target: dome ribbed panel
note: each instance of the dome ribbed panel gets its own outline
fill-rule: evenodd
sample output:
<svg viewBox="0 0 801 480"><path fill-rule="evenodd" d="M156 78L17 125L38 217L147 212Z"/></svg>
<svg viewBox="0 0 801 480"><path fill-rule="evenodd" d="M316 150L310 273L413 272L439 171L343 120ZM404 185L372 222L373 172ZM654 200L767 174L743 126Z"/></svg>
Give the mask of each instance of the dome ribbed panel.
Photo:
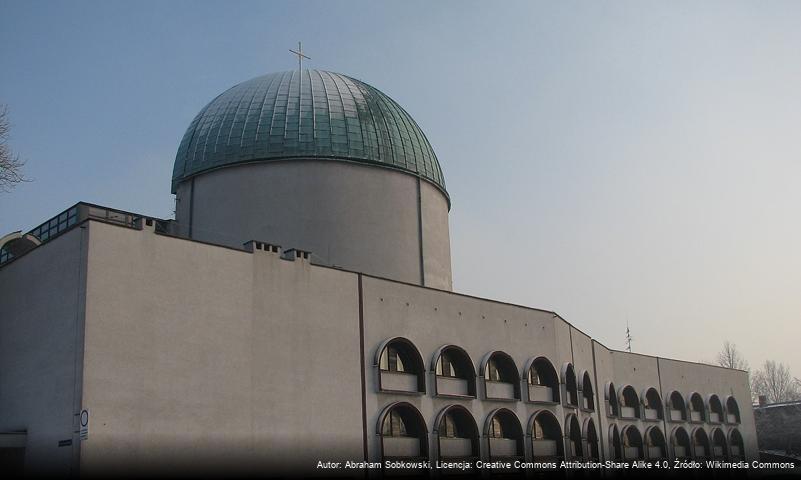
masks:
<svg viewBox="0 0 801 480"><path fill-rule="evenodd" d="M430 143L414 120L401 106L380 91L358 80L337 73L313 70L274 73L258 77L234 86L210 102L192 121L181 142L176 156L172 187L174 193L179 182L202 172L227 166L250 162L288 160L294 158L314 158L356 162L402 170L432 182L447 195L442 171Z"/></svg>

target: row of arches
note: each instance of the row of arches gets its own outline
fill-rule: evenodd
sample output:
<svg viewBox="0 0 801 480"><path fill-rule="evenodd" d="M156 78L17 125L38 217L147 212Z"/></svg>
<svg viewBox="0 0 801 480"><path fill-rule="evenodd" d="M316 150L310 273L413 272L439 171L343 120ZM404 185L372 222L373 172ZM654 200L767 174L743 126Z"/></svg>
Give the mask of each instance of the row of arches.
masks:
<svg viewBox="0 0 801 480"><path fill-rule="evenodd" d="M454 345L445 345L435 350L427 370L422 356L412 342L402 336L383 341L376 351L374 365L378 372L378 391L426 394L426 372L434 374L433 395L443 397L478 397L478 385L482 386L484 398L494 400L523 400L535 403L558 404L592 411L596 408L595 393L589 371L584 371L578 376L571 362L565 363L558 374L552 362L545 357L533 357L526 362L521 374L513 358L504 351L491 351L481 359L477 372L469 354L461 347Z"/></svg>
<svg viewBox="0 0 801 480"><path fill-rule="evenodd" d="M721 428L714 428L709 435L705 429L699 426L694 429L689 433L683 426L677 426L671 431L669 439L669 449L664 434L658 426L651 426L645 429L644 436L635 425L627 425L620 431L617 425L610 425L608 438L610 457L615 460L630 460L643 459L658 460L672 458L683 460L687 459L704 460L712 459L738 461L743 459L744 445L742 436L736 428L731 429L727 436Z"/></svg>
<svg viewBox="0 0 801 480"><path fill-rule="evenodd" d="M483 387L484 399L509 401L524 400L534 403L557 404L591 411L595 411L595 394L590 373L586 370L577 375L574 366L568 362L563 364L559 372L545 356L533 357L526 362L521 375L513 358L503 351L490 351L481 359L477 373L470 355L462 348L455 345L443 345L433 353L428 370L419 351L411 341L402 337L395 337L382 342L376 351L374 364L378 372L378 389L385 392L426 394L426 373L430 372L434 375L433 387L435 396L478 398L478 385ZM657 421L664 419L678 421L740 424L739 406L733 396L727 397L725 405L717 394L711 394L705 401L698 392L693 392L686 398L677 391L672 391L664 402L658 390L652 386L639 393L629 384L616 389L612 381L605 385L607 416Z"/></svg>
<svg viewBox="0 0 801 480"><path fill-rule="evenodd" d="M736 424L740 423L740 412L736 399L732 396L727 396L725 406L718 395L714 394L709 395L705 401L698 392L693 392L685 398L679 391L671 391L664 404L658 391L654 387L646 388L638 395L637 391L630 385L626 385L616 390L613 382L607 382L605 389L605 397L607 404L607 415L614 417L650 420L660 420L665 419L676 422L710 423L714 424L725 423Z"/></svg>
<svg viewBox="0 0 801 480"><path fill-rule="evenodd" d="M462 405L449 405L442 409L435 418L429 445L429 432L424 418L414 406L407 402L395 402L385 407L378 417L376 430L380 438L382 459L426 459L433 457L441 460L480 459L483 450L488 459L520 459L528 457L536 461L571 459L597 460L601 458L599 437L594 420L590 416L580 423L577 416L571 413L565 417L564 430L554 413L548 410L536 411L528 420L525 430L515 413L506 408L498 408L488 414L480 428L470 411ZM721 428L714 428L709 436L701 426L689 432L682 426L675 427L667 440L659 426L649 426L643 433L634 425L627 425L620 431L617 425L610 425L608 437L609 457L614 460L665 459L706 459L741 460L744 449L742 436L736 428L725 434Z"/></svg>
<svg viewBox="0 0 801 480"><path fill-rule="evenodd" d="M430 446L428 431L424 418L414 406L407 402L396 402L387 406L379 415L376 428L381 440L381 454L383 459L412 458L429 458L429 447L433 456L442 460L467 459L479 459L483 448L489 459L521 459L527 456L540 460L557 460L575 458L600 459L600 438L593 418L586 418L581 425L576 414L566 415L564 432L557 418L551 411L543 410L536 412L529 418L525 429L514 412L506 408L498 408L489 413L480 428L470 411L462 405L455 404L447 406L438 413L434 421ZM524 452L528 443L529 453Z"/></svg>

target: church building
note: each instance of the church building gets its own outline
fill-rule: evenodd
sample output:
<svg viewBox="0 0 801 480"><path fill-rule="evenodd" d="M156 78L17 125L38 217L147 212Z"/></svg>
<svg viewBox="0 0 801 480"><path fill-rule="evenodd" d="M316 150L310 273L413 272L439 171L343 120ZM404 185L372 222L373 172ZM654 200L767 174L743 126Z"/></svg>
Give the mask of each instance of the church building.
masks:
<svg viewBox="0 0 801 480"><path fill-rule="evenodd" d="M177 202L174 221L79 202L26 233L16 231L0 240L0 460L5 471L79 476L194 473L360 475L360 471L318 469L319 462L395 462L411 471L425 462L511 463L530 473L553 461L755 461L759 455L747 372L615 350L603 345L556 313L453 292L448 217L452 200L434 150L414 119L385 93L357 79L324 70L296 70L265 75L240 83L211 100L192 121L178 147L171 184Z"/></svg>

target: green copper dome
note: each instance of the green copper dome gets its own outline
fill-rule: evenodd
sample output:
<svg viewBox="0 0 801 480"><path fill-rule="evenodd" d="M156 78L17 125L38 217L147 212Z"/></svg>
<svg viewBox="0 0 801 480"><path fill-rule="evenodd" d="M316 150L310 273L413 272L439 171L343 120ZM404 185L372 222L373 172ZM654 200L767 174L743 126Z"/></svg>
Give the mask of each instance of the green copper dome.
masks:
<svg viewBox="0 0 801 480"><path fill-rule="evenodd" d="M173 194L179 182L205 171L243 163L291 160L297 158L329 159L333 161L347 161L401 170L429 181L441 189L447 197L442 171L432 148L424 134L408 113L394 101L377 89L358 80L336 73L314 70L275 73L257 77L232 87L210 102L194 119L187 130L177 152L172 181Z"/></svg>

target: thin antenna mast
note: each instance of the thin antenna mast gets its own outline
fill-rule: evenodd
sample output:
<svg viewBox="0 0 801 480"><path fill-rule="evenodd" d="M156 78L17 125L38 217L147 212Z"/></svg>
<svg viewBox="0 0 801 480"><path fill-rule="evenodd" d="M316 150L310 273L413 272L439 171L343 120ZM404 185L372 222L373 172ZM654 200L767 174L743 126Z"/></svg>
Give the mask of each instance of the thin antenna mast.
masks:
<svg viewBox="0 0 801 480"><path fill-rule="evenodd" d="M627 321L626 338L626 348L628 352L631 352L631 344L633 339L630 333L630 328L628 323Z"/></svg>

